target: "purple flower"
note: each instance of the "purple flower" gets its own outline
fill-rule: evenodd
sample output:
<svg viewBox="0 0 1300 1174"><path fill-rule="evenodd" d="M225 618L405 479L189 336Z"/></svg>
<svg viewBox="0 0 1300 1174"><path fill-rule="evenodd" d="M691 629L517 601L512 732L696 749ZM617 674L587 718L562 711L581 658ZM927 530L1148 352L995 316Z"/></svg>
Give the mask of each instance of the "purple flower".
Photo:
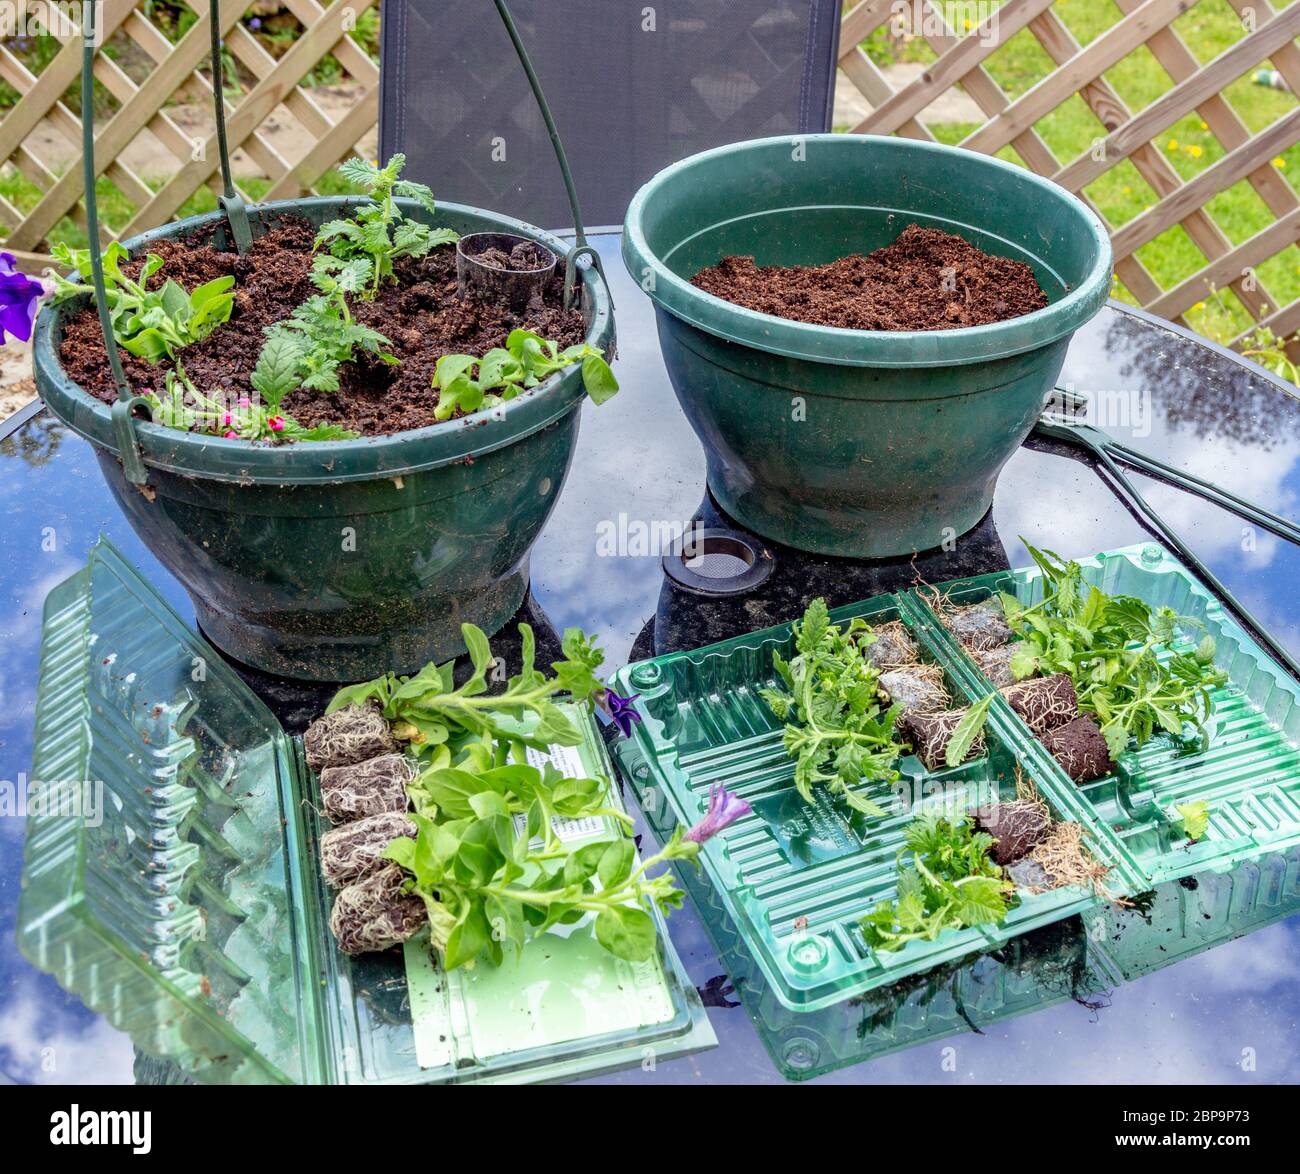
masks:
<svg viewBox="0 0 1300 1174"><path fill-rule="evenodd" d="M630 736L633 722L642 721L641 717L634 704L640 694L633 694L625 698L610 689L605 689L604 702L610 718L624 737Z"/></svg>
<svg viewBox="0 0 1300 1174"><path fill-rule="evenodd" d="M249 21L249 29L256 30L261 27L262 23L261 18L254 16Z"/></svg>
<svg viewBox="0 0 1300 1174"><path fill-rule="evenodd" d="M714 784L710 789L708 809L704 817L683 836L684 841L702 844L713 837L732 823L751 812L752 808L747 801L729 792L720 784Z"/></svg>
<svg viewBox="0 0 1300 1174"><path fill-rule="evenodd" d="M39 281L29 277L17 269L15 256L0 251L0 344L6 334L24 342L30 339L39 301L46 294L45 286Z"/></svg>

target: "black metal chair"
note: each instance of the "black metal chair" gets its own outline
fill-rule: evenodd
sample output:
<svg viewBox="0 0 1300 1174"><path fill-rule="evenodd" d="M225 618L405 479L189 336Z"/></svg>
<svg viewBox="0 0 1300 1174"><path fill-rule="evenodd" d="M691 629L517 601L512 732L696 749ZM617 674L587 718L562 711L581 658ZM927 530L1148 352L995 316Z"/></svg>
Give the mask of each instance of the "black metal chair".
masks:
<svg viewBox="0 0 1300 1174"><path fill-rule="evenodd" d="M621 225L627 204L640 185L665 165L709 147L756 136L823 132L830 129L841 0L514 0L510 7L534 62L567 150L587 222L601 226ZM400 151L408 155L408 177L430 184L438 198L503 211L543 227L568 228L572 220L548 135L505 31L488 0L386 0L383 18L380 141L383 158Z"/></svg>

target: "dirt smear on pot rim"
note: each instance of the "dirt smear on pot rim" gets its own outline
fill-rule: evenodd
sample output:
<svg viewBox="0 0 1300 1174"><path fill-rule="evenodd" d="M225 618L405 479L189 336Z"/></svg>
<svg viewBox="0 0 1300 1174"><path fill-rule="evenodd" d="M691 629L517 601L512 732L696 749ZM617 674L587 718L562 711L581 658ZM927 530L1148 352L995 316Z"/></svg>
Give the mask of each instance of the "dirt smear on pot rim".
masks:
<svg viewBox="0 0 1300 1174"><path fill-rule="evenodd" d="M340 367L341 387L337 393L315 393L299 389L285 398L282 409L304 425L333 424L374 437L433 425L439 396L431 386L436 362L447 353L479 355L504 345L512 329L527 328L566 347L583 342L587 332L580 309L563 309L563 277L559 272L525 311L515 315L507 306L457 296L455 246L443 246L423 258L404 258L395 263L397 282L386 282L372 300L350 299L354 319L384 333L401 365L391 366L359 350L355 361ZM163 269L149 281L154 289L170 278L190 289L228 273L236 277L232 318L206 339L180 351L180 363L201 392L253 395L249 380L265 339L265 328L283 319L316 291L309 278L315 229L302 217L283 215L245 256L212 248L214 224L182 240L159 240L146 249L164 258ZM68 376L95 397L109 404L117 397L95 310L92 304L70 317L58 353ZM118 348L127 380L133 393L163 392L169 362L151 365ZM123 268L134 277L143 263L143 253Z"/></svg>
<svg viewBox="0 0 1300 1174"><path fill-rule="evenodd" d="M757 312L817 325L869 331L930 331L979 326L1012 319L1047 307L1049 300L1026 263L985 253L955 234L909 224L892 244L864 255L854 254L820 266L761 267L749 256L729 256L693 276L692 284L705 292Z"/></svg>

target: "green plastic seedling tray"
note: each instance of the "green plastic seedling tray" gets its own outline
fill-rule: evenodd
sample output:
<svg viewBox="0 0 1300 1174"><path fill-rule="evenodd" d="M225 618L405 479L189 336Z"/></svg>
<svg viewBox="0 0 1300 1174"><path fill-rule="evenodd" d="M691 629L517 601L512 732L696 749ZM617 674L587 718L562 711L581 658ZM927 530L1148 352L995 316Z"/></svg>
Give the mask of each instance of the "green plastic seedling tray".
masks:
<svg viewBox="0 0 1300 1174"><path fill-rule="evenodd" d="M318 792L300 748L253 693L106 541L100 540L86 567L52 591L46 603L32 773L41 807L30 805L17 937L23 955L152 1054L200 1082L408 1083L560 1080L697 1050L717 1042L660 920L658 956L633 968L596 947L588 925L536 938L516 962L434 976L424 990L417 1041L402 950L349 959L337 951L326 927L331 900L316 866ZM588 718L584 743L575 749L590 777L613 777L602 743Z"/></svg>
<svg viewBox="0 0 1300 1174"><path fill-rule="evenodd" d="M1107 903L1083 915L1088 937L1119 979L1132 980L1246 934L1256 932L1300 912L1300 845L1242 862L1227 872L1205 871L1164 884L1127 907Z"/></svg>
<svg viewBox="0 0 1300 1174"><path fill-rule="evenodd" d="M896 859L907 826L923 807L940 803L958 811L1014 795L1023 749L1010 711L993 710L986 732L987 755L956 768L929 774L912 756L901 761L902 783L866 792L888 811L883 818L858 817L822 796L814 806L804 805L793 788L793 763L783 748L781 727L759 695L760 688L779 685L772 667L772 652L793 655L791 625L783 625L692 651L675 653L626 667L615 674L614 687L623 694L637 693L641 721L617 748L620 765L661 835L703 816L712 784L721 784L749 801L755 811L704 845L699 858L718 898L700 909L716 936L725 936L724 919L738 933L776 1000L789 1009L810 1012L991 947L1091 907L1097 897L1080 887L1039 894L1021 893L1021 904L1000 925L945 932L932 942L913 942L893 953L868 948L858 927L859 918L879 901L895 895ZM979 695L965 679L949 670L948 655L928 625L895 596L886 595L830 613L836 623L860 616L877 625L898 618L911 628L925 656L945 670L948 687L958 706ZM1077 819L1078 797L1053 777L1030 773L1058 820ZM1122 889L1136 881L1104 843L1092 843L1096 854L1115 868Z"/></svg>
<svg viewBox="0 0 1300 1174"><path fill-rule="evenodd" d="M813 1011L792 1010L777 998L704 871L683 865L675 871L694 904L738 997L773 1063L786 1080L798 1082L924 1044L931 1044L1072 999L1082 1001L1095 997L1115 986L1117 970L1104 958L1097 958L1080 919L1072 916L1023 935L987 952L956 960ZM652 831L663 840L672 832L661 804L646 816ZM626 753L620 753L621 743L614 750L622 768Z"/></svg>
<svg viewBox="0 0 1300 1174"><path fill-rule="evenodd" d="M1005 702L996 698L989 711L987 757L954 770L928 774L912 757L902 760L903 793L872 795L888 809L887 817L867 821L822 797L810 810L792 790L793 767L781 744L780 728L758 692L777 685L771 652L791 653L790 624L628 666L615 677L620 691L638 694L642 721L619 747L620 764L662 833L701 818L711 784L721 783L750 801L756 811L705 846L701 860L718 898L701 908L706 923L729 921L775 999L792 1010L812 1011L996 945L1075 913L1095 913L1101 899L1078 888L1027 896L1001 925L946 932L933 942L912 943L896 953L868 950L856 926L862 914L892 893L896 857L905 826L923 804L957 801L965 806L1014 795L1017 766L1033 782L1058 818L1080 823L1097 858L1112 867L1106 885L1115 895L1137 894L1165 881L1208 869L1220 871L1300 843L1300 685L1274 663L1203 585L1160 546L1144 545L1083 560L1085 579L1112 593L1131 594L1199 621L1217 639L1217 661L1231 679L1216 693L1211 746L1204 751L1192 740L1160 736L1122 760L1115 776L1079 787L1071 781ZM878 597L831 613L838 623L858 615L876 624L899 618L912 630L926 658L942 667L956 705L986 696L993 688L932 612L921 592ZM937 585L955 604L974 602L1002 589L1033 603L1042 585L1036 568ZM1177 824L1174 805L1199 799L1210 804L1210 829L1200 843L1188 843Z"/></svg>
<svg viewBox="0 0 1300 1174"><path fill-rule="evenodd" d="M1006 709L1038 777L1051 779L1058 791L1077 795L1076 816L1145 887L1205 870L1227 871L1239 862L1300 845L1300 683L1277 664L1195 576L1159 545L1148 543L1080 560L1085 581L1111 594L1131 595L1199 622L1216 640L1216 664L1228 673L1228 683L1214 691L1210 748L1202 750L1196 738L1178 739L1163 733L1121 757L1115 774L1077 788L1010 709ZM1002 590L1029 604L1042 598L1042 577L1037 567L939 585L953 604L971 603ZM931 612L922 593L912 593L907 601L954 671L973 691L986 692L992 687ZM1175 806L1198 800L1208 804L1210 821L1207 833L1194 845L1181 832ZM1189 647L1204 632L1188 628Z"/></svg>

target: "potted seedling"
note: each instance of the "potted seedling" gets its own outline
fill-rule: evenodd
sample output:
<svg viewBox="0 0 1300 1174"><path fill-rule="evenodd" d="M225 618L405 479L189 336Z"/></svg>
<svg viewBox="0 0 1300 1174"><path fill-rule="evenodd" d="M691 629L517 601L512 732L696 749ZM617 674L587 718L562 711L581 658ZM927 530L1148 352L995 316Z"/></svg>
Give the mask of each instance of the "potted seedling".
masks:
<svg viewBox="0 0 1300 1174"><path fill-rule="evenodd" d="M224 153L222 211L174 223L95 253L64 250L59 258L73 275L58 279L54 306L38 316L34 338L35 380L48 408L92 444L110 489L140 536L190 592L202 631L235 659L263 670L301 679L348 680L462 653L460 621L494 632L518 609L527 587L529 551L555 504L573 455L581 403L612 395L613 318L608 289L580 230L574 249L541 230L490 211L435 202L428 188L401 176L403 160L346 162L342 174L363 194L243 206L233 190ZM457 289L457 240L478 233L505 234L558 263L523 305L477 287ZM97 242L92 129L85 140L89 239ZM93 48L87 38L85 78L90 78ZM213 81L221 120L219 64Z"/></svg>
<svg viewBox="0 0 1300 1174"><path fill-rule="evenodd" d="M634 197L625 224L623 255L630 272L655 303L662 351L676 394L706 451L709 489L729 515L765 537L805 550L838 556L885 557L930 548L975 526L989 509L998 472L1029 432L1061 368L1071 335L1100 309L1110 289L1111 247L1102 223L1081 201L1057 186L1009 163L939 144L871 136L816 135L742 142L695 155L660 172Z"/></svg>

